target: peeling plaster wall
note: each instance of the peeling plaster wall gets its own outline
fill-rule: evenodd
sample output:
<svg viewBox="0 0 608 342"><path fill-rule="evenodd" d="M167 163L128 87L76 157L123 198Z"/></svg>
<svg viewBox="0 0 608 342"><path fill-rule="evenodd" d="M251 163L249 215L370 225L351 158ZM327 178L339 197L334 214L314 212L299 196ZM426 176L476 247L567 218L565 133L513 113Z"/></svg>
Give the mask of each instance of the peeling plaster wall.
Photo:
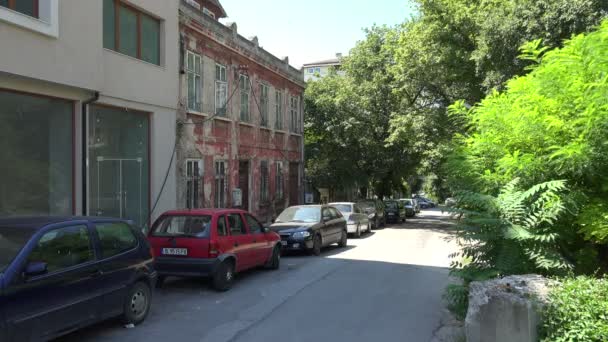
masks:
<svg viewBox="0 0 608 342"><path fill-rule="evenodd" d="M249 161L249 184L248 209L262 221L268 221L279 214L286 206L296 204L291 198L302 198L302 136L288 131L289 125L289 96L298 97L301 104L305 84L301 73L284 61L270 55L252 42L246 40L231 29L205 16L194 15L191 8L181 8L180 27L186 49L202 56L202 113L188 112L184 109L177 119L184 123L180 133L177 163L178 193L178 203L184 207L186 203L186 189L185 168L187 159L203 159L204 165L202 202L205 207L214 207L215 162L221 160L226 161L226 207L232 207L232 190L239 187L239 161ZM215 63L226 66L229 97L234 94L228 101L226 117L215 116ZM240 122L241 97L238 88L238 76L245 72L251 79L251 91L256 93L249 95L250 121ZM262 83L269 86L268 99L268 128L260 127L260 87ZM261 204L261 161L268 161L269 200ZM275 94L279 90L282 94L282 130L276 130ZM282 166L284 196L277 199L276 166L280 161ZM185 73L181 78L182 108L187 102L187 81ZM289 164L298 166L298 177L289 180ZM290 182L297 182L297 194L290 196ZM300 116L304 113L300 105Z"/></svg>

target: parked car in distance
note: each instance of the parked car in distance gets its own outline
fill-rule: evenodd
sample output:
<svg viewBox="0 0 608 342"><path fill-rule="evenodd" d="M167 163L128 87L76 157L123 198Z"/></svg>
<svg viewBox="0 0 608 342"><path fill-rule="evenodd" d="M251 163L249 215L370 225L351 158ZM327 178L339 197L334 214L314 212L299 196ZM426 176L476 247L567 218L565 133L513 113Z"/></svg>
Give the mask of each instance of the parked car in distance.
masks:
<svg viewBox="0 0 608 342"><path fill-rule="evenodd" d="M53 339L105 319L121 316L125 324L138 324L145 320L150 309L152 289L156 280L151 249L143 234L128 221L116 219L75 217L0 218L0 341L7 342L36 341Z"/></svg>
<svg viewBox="0 0 608 342"><path fill-rule="evenodd" d="M436 207L436 204L430 200L426 198L420 196L416 197L416 198L420 204L420 207L423 209L432 208Z"/></svg>
<svg viewBox="0 0 608 342"><path fill-rule="evenodd" d="M371 232L371 224L368 216L359 204L351 202L341 202L337 203L330 203L329 205L339 210L342 215L343 215L347 222L347 232L350 234L354 234L357 238L361 237L363 232Z"/></svg>
<svg viewBox="0 0 608 342"><path fill-rule="evenodd" d="M414 217L416 213L413 201L412 199L400 199L399 201L403 206L405 209L405 215L408 217Z"/></svg>
<svg viewBox="0 0 608 342"><path fill-rule="evenodd" d="M418 200L419 199L413 198L412 197L412 201L414 205L415 213L420 213L421 209L420 208L420 204Z"/></svg>
<svg viewBox="0 0 608 342"><path fill-rule="evenodd" d="M376 199L369 199L357 202L368 216L371 223L372 229L377 229L382 226L386 225L386 215L384 203L380 200Z"/></svg>
<svg viewBox="0 0 608 342"><path fill-rule="evenodd" d="M455 198L451 197L450 197L445 200L445 206L448 207L452 207L456 205L457 204L457 200Z"/></svg>
<svg viewBox="0 0 608 342"><path fill-rule="evenodd" d="M386 211L387 222L392 222L396 223L402 221L400 222L405 222L406 218L405 208L403 206L399 201L395 200L384 200Z"/></svg>
<svg viewBox="0 0 608 342"><path fill-rule="evenodd" d="M170 211L163 214L155 221L148 235L148 239L153 247L156 259L155 266L159 276L158 283L161 287L167 276L192 277L207 277L211 279L213 287L219 291L226 291L232 287L236 273L259 266L277 270L280 265L281 246L279 236L265 227L250 213L237 209L194 209Z"/></svg>
<svg viewBox="0 0 608 342"><path fill-rule="evenodd" d="M336 208L326 205L303 205L288 207L282 212L271 226L271 230L279 234L284 251L306 251L315 255L320 255L322 248L330 245L336 243L341 247L347 246L347 228L346 221L342 215Z"/></svg>

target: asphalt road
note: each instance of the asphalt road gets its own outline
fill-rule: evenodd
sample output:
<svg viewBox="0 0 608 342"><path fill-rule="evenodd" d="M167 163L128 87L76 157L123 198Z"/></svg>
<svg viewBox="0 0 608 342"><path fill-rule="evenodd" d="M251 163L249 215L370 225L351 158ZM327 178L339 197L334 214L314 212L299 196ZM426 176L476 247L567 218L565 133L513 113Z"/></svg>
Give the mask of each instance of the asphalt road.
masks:
<svg viewBox="0 0 608 342"><path fill-rule="evenodd" d="M454 242L449 241L449 224L440 212L428 210L402 224L389 226L371 233L360 239L349 239L347 248L332 247L325 250L321 257L298 255L285 256L279 271L254 270L240 275L232 289L225 293L213 292L205 281L193 279L169 279L163 289L156 291L151 313L143 324L131 329L123 327L117 321L111 320L85 329L60 339L55 342L112 341L148 342L233 341L253 342L260 341L366 341L399 341L428 342L438 325L442 306L441 296L448 281L449 254L456 250Z"/></svg>

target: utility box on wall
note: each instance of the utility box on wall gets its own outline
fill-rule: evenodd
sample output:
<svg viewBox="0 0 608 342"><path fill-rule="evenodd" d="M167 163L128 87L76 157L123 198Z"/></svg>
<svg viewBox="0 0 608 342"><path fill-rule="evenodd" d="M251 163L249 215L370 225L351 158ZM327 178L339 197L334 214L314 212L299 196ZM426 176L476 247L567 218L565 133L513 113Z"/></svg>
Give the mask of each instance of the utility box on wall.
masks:
<svg viewBox="0 0 608 342"><path fill-rule="evenodd" d="M241 207L242 205L242 193L241 189L237 188L236 188L232 190L232 201L233 207Z"/></svg>

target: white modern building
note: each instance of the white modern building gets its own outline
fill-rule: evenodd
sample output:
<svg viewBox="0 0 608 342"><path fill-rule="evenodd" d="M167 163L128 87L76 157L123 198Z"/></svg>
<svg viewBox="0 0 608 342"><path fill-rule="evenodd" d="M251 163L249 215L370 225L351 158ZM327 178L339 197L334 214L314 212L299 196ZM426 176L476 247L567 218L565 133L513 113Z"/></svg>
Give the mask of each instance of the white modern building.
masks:
<svg viewBox="0 0 608 342"><path fill-rule="evenodd" d="M328 75L332 69L340 73L340 69L342 62L343 57L341 53L337 53L335 58L304 64L302 67L305 82L312 80L317 80L324 77Z"/></svg>
<svg viewBox="0 0 608 342"><path fill-rule="evenodd" d="M0 150L0 168L3 179L0 188L0 216L19 215L90 215L128 218L143 226L162 211L175 207L175 168L171 162L174 148L179 75L178 1L150 0L0 0L0 135L2 142Z"/></svg>

